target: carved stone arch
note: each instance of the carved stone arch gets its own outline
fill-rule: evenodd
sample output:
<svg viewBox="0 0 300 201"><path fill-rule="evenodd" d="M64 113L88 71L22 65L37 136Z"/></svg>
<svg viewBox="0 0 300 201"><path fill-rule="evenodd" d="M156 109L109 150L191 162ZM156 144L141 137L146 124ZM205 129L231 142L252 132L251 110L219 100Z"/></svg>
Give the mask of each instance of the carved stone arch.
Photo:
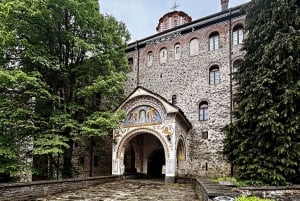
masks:
<svg viewBox="0 0 300 201"><path fill-rule="evenodd" d="M154 130L150 128L136 128L128 133L121 139L116 148L116 157L117 159L121 159L122 152L127 143L128 143L136 136L144 133L151 134L158 138L158 139L161 143L164 149L166 159L170 158L170 153L171 151L169 145L167 141L161 134Z"/></svg>

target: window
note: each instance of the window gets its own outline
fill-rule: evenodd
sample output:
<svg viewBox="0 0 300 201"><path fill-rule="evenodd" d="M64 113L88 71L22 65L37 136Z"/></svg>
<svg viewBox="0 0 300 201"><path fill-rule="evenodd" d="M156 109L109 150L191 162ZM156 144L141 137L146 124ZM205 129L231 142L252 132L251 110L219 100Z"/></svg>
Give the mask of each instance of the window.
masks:
<svg viewBox="0 0 300 201"><path fill-rule="evenodd" d="M217 32L213 32L215 33L210 34L209 39L209 50L215 50L219 49L219 33Z"/></svg>
<svg viewBox="0 0 300 201"><path fill-rule="evenodd" d="M202 131L202 138L204 139L208 139L208 131Z"/></svg>
<svg viewBox="0 0 300 201"><path fill-rule="evenodd" d="M199 106L199 119L200 121L204 121L208 120L208 103L205 101L204 101L200 103Z"/></svg>
<svg viewBox="0 0 300 201"><path fill-rule="evenodd" d="M148 67L151 66L152 66L153 62L153 54L150 50L150 52L148 52L147 57L147 63Z"/></svg>
<svg viewBox="0 0 300 201"><path fill-rule="evenodd" d="M219 84L220 82L220 73L219 68L218 66L214 66L210 68L209 73L209 84L212 85Z"/></svg>
<svg viewBox="0 0 300 201"><path fill-rule="evenodd" d="M232 71L232 80L235 82L236 82L236 77L240 67L242 60L240 59L238 60L237 60L233 62ZM233 83L235 84L237 83Z"/></svg>
<svg viewBox="0 0 300 201"><path fill-rule="evenodd" d="M180 44L175 44L174 49L174 56L175 60L176 60L180 59L181 55L181 49Z"/></svg>
<svg viewBox="0 0 300 201"><path fill-rule="evenodd" d="M160 51L160 61L161 65L162 63L166 63L167 61L167 49L166 48L162 48Z"/></svg>
<svg viewBox="0 0 300 201"><path fill-rule="evenodd" d="M128 64L130 68L130 71L133 71L133 58L128 58Z"/></svg>
<svg viewBox="0 0 300 201"><path fill-rule="evenodd" d="M241 44L243 42L244 36L244 27L242 25L238 25L233 28L232 39L233 45Z"/></svg>
<svg viewBox="0 0 300 201"><path fill-rule="evenodd" d="M177 97L178 96L174 95L172 97L172 105L176 105L177 103Z"/></svg>
<svg viewBox="0 0 300 201"><path fill-rule="evenodd" d="M197 38L195 38L190 41L190 47L189 45L190 49L190 56L193 56L198 55L199 51L199 43Z"/></svg>

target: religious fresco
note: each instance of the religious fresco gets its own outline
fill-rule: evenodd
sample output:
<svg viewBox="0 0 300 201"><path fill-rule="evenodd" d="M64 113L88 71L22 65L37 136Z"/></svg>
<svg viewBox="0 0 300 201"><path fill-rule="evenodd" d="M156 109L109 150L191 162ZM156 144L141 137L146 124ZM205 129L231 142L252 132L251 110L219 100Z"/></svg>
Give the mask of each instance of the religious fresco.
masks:
<svg viewBox="0 0 300 201"><path fill-rule="evenodd" d="M161 123L162 120L160 115L157 110L150 106L144 105L143 106L139 106L130 111L127 115L127 117L125 121L124 126L133 126L148 125Z"/></svg>

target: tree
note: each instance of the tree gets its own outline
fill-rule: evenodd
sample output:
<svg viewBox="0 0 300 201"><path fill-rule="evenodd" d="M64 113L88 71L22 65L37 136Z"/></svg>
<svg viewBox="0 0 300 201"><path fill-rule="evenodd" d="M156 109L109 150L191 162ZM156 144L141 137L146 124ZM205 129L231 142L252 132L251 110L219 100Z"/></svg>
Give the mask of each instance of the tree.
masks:
<svg viewBox="0 0 300 201"><path fill-rule="evenodd" d="M58 154L63 154L63 177L72 177L72 144L83 136L94 135L100 136L118 125L123 116L122 113L116 114L112 111L122 99L124 81L126 80L126 73L128 68L125 50L129 35L123 23L118 22L111 16L105 16L100 14L97 0L84 0L80 1L68 0L3 0L0 4L0 52L3 56L0 60L3 72L17 69L27 74L37 73L43 87L49 94L49 99L41 102L39 96L35 96L37 100L35 104L34 113L40 121L35 124L37 131L32 133L34 140L34 155L49 155L50 159ZM24 121L27 118L17 117Z"/></svg>
<svg viewBox="0 0 300 201"><path fill-rule="evenodd" d="M35 125L40 121L34 111L34 105L38 96L40 102L41 102L51 97L45 86L40 80L38 74L29 75L19 70L1 71L0 72L0 139L0 173L10 173L11 177L19 178L26 177L26 172L30 172L31 164L27 162L29 158L32 158L32 149L30 148L32 145L32 134L36 132L39 128Z"/></svg>
<svg viewBox="0 0 300 201"><path fill-rule="evenodd" d="M247 14L246 18L248 35L244 42L245 57L236 76L239 83L236 94L239 104L234 114L236 120L225 128L226 137L224 147L224 153L233 164L238 168L241 178L252 180L258 180L264 183L275 185L280 185L299 181L300 175L300 72L299 68L300 64L299 50L300 48L300 16L299 1L295 0L252 0L248 5L246 9Z"/></svg>

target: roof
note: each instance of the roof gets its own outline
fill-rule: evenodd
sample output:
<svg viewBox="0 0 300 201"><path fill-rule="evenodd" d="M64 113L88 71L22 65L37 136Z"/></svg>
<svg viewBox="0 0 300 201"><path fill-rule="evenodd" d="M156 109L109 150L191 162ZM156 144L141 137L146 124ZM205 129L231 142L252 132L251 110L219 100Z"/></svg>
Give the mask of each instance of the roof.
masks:
<svg viewBox="0 0 300 201"><path fill-rule="evenodd" d="M138 47L138 49L146 47L148 45L156 42L162 40L167 37L172 37L172 35L184 35L197 30L222 22L227 20L236 18L242 16L246 14L244 10L242 8L249 4L250 3L247 3L240 5L208 16L195 20L189 23L184 24L167 30L136 41L129 44L128 43L128 47L126 50L127 53L136 50Z"/></svg>

